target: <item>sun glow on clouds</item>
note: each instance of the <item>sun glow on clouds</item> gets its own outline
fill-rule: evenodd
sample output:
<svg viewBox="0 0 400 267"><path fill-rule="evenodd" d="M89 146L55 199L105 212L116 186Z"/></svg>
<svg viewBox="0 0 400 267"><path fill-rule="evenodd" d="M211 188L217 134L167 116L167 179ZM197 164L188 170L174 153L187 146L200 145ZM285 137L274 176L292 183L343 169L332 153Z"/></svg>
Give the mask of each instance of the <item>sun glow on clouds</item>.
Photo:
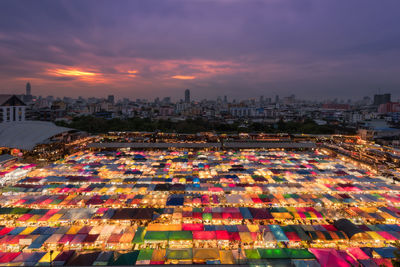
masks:
<svg viewBox="0 0 400 267"><path fill-rule="evenodd" d="M187 80L191 80L197 78L194 76L190 76L180 75L177 75L170 77L174 79Z"/></svg>
<svg viewBox="0 0 400 267"><path fill-rule="evenodd" d="M136 74L138 74L138 71L136 70L128 70L127 72L129 77L136 77Z"/></svg>
<svg viewBox="0 0 400 267"><path fill-rule="evenodd" d="M77 79L82 81L93 82L100 82L103 80L102 75L101 73L79 69L77 68L55 68L53 69L49 69L47 70L47 74L58 77L68 77Z"/></svg>
<svg viewBox="0 0 400 267"><path fill-rule="evenodd" d="M90 77L95 76L98 74L96 73L90 72L78 70L79 69L57 69L49 71L53 73L53 74L61 76L88 76Z"/></svg>

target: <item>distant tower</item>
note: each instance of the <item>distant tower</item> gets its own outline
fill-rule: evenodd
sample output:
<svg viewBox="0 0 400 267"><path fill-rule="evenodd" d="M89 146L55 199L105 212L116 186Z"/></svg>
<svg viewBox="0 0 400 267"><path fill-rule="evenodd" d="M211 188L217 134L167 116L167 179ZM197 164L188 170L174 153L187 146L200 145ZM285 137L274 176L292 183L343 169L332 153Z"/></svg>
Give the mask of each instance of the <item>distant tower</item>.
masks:
<svg viewBox="0 0 400 267"><path fill-rule="evenodd" d="M29 82L26 84L26 94L27 96L31 96L31 86Z"/></svg>
<svg viewBox="0 0 400 267"><path fill-rule="evenodd" d="M190 91L191 90L187 89L185 91L185 103L190 103Z"/></svg>

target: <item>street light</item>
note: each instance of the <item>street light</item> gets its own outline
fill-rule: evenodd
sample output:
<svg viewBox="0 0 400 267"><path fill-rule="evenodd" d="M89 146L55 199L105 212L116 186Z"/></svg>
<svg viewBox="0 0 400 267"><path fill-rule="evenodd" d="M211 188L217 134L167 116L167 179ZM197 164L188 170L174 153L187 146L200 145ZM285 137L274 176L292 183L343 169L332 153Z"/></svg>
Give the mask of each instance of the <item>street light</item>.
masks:
<svg viewBox="0 0 400 267"><path fill-rule="evenodd" d="M53 267L53 263L52 256L54 251L52 250L50 250L50 266Z"/></svg>

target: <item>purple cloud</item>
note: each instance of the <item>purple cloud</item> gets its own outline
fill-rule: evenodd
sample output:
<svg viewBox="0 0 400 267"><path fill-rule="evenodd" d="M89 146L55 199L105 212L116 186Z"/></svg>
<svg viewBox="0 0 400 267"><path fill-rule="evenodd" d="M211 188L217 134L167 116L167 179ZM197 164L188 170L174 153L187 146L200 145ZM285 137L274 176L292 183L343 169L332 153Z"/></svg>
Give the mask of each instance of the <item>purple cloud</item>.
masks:
<svg viewBox="0 0 400 267"><path fill-rule="evenodd" d="M168 95L181 98L182 88L191 88L193 96L198 98L228 95L237 98L262 95L270 96L295 94L307 98L325 98L329 97L350 98L374 94L379 87L399 97L400 80L398 76L400 49L400 18L397 13L400 3L396 1L325 1L313 0L295 1L287 0L255 1L193 1L175 0L119 1L115 3L100 0L76 1L0 1L0 77L3 82L1 92L22 92L26 81L31 81L35 94L101 96L111 93L121 97L150 97ZM91 80L69 73L54 75L54 69L97 73Z"/></svg>

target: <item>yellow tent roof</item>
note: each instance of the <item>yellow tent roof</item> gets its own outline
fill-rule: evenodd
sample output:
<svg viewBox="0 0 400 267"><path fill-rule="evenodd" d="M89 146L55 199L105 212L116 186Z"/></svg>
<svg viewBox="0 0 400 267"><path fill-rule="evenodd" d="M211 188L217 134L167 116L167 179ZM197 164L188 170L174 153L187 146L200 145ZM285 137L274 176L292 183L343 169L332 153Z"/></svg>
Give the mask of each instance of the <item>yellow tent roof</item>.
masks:
<svg viewBox="0 0 400 267"><path fill-rule="evenodd" d="M248 228L250 232L258 232L259 230L259 229L258 225L247 225L247 229Z"/></svg>
<svg viewBox="0 0 400 267"><path fill-rule="evenodd" d="M64 214L55 214L49 218L48 221L50 222L54 222L59 220L63 215Z"/></svg>
<svg viewBox="0 0 400 267"><path fill-rule="evenodd" d="M386 219L396 220L398 218L393 217L393 216L386 212L378 212L377 214Z"/></svg>
<svg viewBox="0 0 400 267"><path fill-rule="evenodd" d="M235 261L232 252L229 250L221 250L219 251L221 264L235 264Z"/></svg>
<svg viewBox="0 0 400 267"><path fill-rule="evenodd" d="M253 242L253 240L251 236L250 232L239 232L239 234L240 238L243 243L249 243Z"/></svg>
<svg viewBox="0 0 400 267"><path fill-rule="evenodd" d="M28 235L34 231L37 227L27 227L18 235Z"/></svg>
<svg viewBox="0 0 400 267"><path fill-rule="evenodd" d="M376 232L374 231L367 231L366 233L370 236L371 236L372 239L376 240L385 241L386 239L384 238Z"/></svg>
<svg viewBox="0 0 400 267"><path fill-rule="evenodd" d="M153 252L151 261L164 261L165 259L166 250L164 249L155 249Z"/></svg>
<svg viewBox="0 0 400 267"><path fill-rule="evenodd" d="M182 224L149 224L147 228L147 231L180 231L182 230L181 225Z"/></svg>
<svg viewBox="0 0 400 267"><path fill-rule="evenodd" d="M210 248L197 248L193 249L193 259L196 260L218 260L220 256L218 249Z"/></svg>
<svg viewBox="0 0 400 267"><path fill-rule="evenodd" d="M39 262L44 263L46 262L50 262L50 252L47 252L39 261ZM52 262L54 260L56 256L61 252L59 251L53 251L51 258Z"/></svg>
<svg viewBox="0 0 400 267"><path fill-rule="evenodd" d="M78 231L83 227L81 226L76 226L74 225L73 227L72 225L66 233L67 234L74 234L74 235L78 233Z"/></svg>
<svg viewBox="0 0 400 267"><path fill-rule="evenodd" d="M134 233L124 233L121 238L120 237L119 243L131 243L134 237Z"/></svg>

